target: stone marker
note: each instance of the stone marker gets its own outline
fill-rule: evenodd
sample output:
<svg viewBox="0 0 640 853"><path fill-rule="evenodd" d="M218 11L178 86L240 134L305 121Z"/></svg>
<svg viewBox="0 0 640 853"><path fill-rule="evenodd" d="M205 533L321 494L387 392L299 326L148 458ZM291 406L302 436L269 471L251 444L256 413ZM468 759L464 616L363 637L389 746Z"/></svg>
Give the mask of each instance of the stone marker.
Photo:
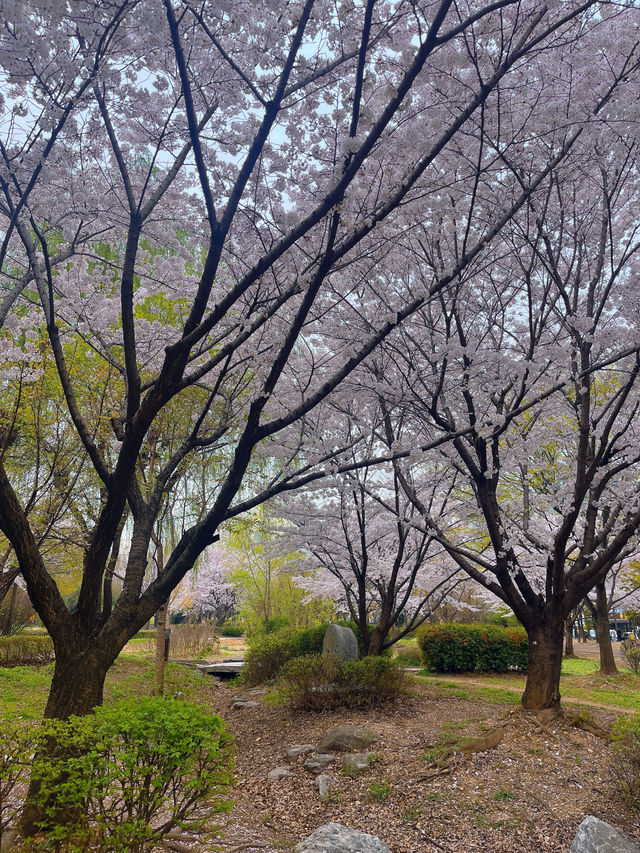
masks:
<svg viewBox="0 0 640 853"><path fill-rule="evenodd" d="M349 725L343 725L332 728L325 736L318 747L318 753L337 752L350 752L361 751L379 739L377 734L366 728Z"/></svg>
<svg viewBox="0 0 640 853"><path fill-rule="evenodd" d="M355 830L350 829L338 823L329 823L320 827L295 847L293 853L390 853L389 848L378 837Z"/></svg>
<svg viewBox="0 0 640 853"><path fill-rule="evenodd" d="M571 853L640 853L640 847L626 838L611 825L593 816L588 816L582 822L578 828L575 838L570 849Z"/></svg>
<svg viewBox="0 0 640 853"><path fill-rule="evenodd" d="M330 624L327 628L324 636L323 645L323 654L328 654L337 657L340 661L351 660L358 660L358 645L356 637L351 628Z"/></svg>

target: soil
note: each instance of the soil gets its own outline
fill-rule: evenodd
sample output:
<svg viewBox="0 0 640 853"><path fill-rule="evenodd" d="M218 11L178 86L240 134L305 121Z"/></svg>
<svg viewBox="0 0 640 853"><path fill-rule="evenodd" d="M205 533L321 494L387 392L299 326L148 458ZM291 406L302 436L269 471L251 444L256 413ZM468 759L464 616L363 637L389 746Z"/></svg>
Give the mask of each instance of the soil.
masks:
<svg viewBox="0 0 640 853"><path fill-rule="evenodd" d="M275 851L288 850L323 823L334 821L378 836L395 853L437 853L459 851L538 853L569 851L577 826L590 813L616 826L630 838L640 842L640 820L617 797L614 750L604 734L616 716L597 707L589 708L590 726L597 734L570 725L576 709L568 706L565 716L547 721L504 704L492 704L482 699L444 696L435 685L419 682L411 697L392 706L373 710L295 714L264 702L264 693L252 691L241 695L258 703L255 707L233 708L233 701L242 691L217 680L212 702L235 736L237 747L237 781L232 795L236 804L230 815L220 817L220 836L208 842L206 849ZM367 726L381 738L372 748L375 760L364 774L353 779L340 772L340 760L326 770L334 779L325 802L320 800L313 776L302 767L303 758L290 768L293 775L271 783L266 776L270 770L287 764L285 751L293 745L318 742L332 726L346 723ZM483 739L471 747L485 750L471 752L467 745L472 738ZM439 756L442 767L432 763Z"/></svg>

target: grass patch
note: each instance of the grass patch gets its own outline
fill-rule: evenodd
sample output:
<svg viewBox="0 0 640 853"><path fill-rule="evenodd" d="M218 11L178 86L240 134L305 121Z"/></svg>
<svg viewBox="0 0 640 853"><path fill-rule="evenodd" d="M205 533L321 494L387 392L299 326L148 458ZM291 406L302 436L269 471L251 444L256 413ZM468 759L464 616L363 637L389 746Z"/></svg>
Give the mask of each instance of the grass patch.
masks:
<svg viewBox="0 0 640 853"><path fill-rule="evenodd" d="M562 676L579 676L590 675L599 669L599 664L592 660L576 658L564 658L562 661Z"/></svg>
<svg viewBox="0 0 640 853"><path fill-rule="evenodd" d="M53 673L53 663L42 667L21 666L9 668L0 668L0 713L11 719L39 720L43 714Z"/></svg>

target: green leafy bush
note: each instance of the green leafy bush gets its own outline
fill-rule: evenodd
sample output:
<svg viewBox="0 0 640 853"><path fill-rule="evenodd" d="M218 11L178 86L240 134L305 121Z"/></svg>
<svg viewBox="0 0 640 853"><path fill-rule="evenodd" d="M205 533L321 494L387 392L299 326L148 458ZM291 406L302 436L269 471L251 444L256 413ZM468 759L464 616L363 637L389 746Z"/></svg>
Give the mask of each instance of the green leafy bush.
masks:
<svg viewBox="0 0 640 853"><path fill-rule="evenodd" d="M613 727L612 734L617 753L617 760L613 763L616 783L623 798L633 810L640 810L640 714L632 717L619 717Z"/></svg>
<svg viewBox="0 0 640 853"><path fill-rule="evenodd" d="M325 633L329 623L322 624L302 629L287 629L266 635L254 636L250 642L242 673L242 682L248 686L253 686L276 678L282 667L288 660L303 656L321 653ZM336 624L351 628L357 636L360 656L364 656L364 647L356 624L351 621L341 621ZM368 626L370 636L375 626Z"/></svg>
<svg viewBox="0 0 640 853"><path fill-rule="evenodd" d="M224 637L239 637L243 635L244 631L244 626L240 623L227 620L222 626L219 633Z"/></svg>
<svg viewBox="0 0 640 853"><path fill-rule="evenodd" d="M626 638L621 644L621 653L624 660L627 665L635 675L640 675L640 640L633 638Z"/></svg>
<svg viewBox="0 0 640 853"><path fill-rule="evenodd" d="M0 637L0 666L5 667L36 665L43 665L50 662L54 659L54 649L51 637L47 634L36 634L23 633L15 635Z"/></svg>
<svg viewBox="0 0 640 853"><path fill-rule="evenodd" d="M327 624L323 624L314 627L296 630L288 629L271 634L254 637L245 656L245 662L242 672L242 682L247 685L255 685L276 678L283 665L288 661L294 658L321 652Z"/></svg>
<svg viewBox="0 0 640 853"><path fill-rule="evenodd" d="M421 649L424 663L430 669L437 672L508 671L515 669L522 671L528 669L528 639L523 628L508 628L485 624L479 625L451 624L427 625L421 630L418 643Z"/></svg>
<svg viewBox="0 0 640 853"><path fill-rule="evenodd" d="M359 661L340 661L333 656L317 654L291 659L281 669L278 684L278 690L281 698L296 710L319 710L338 707L366 707L393 701L406 692L408 681L404 670L389 657L366 657Z"/></svg>
<svg viewBox="0 0 640 853"><path fill-rule="evenodd" d="M37 789L33 802L43 815L36 825L43 834L31 842L32 849L76 851L94 849L111 853L144 853L151 850L176 826L198 825L198 814L205 800L208 812L225 810L231 805L223 798L231 780L231 740L220 717L199 707L174 699L155 698L130 700L100 707L93 715L63 721L47 719L39 729L32 773Z"/></svg>
<svg viewBox="0 0 640 853"><path fill-rule="evenodd" d="M0 740L0 845L7 830L17 825L21 805L20 800L16 796L16 789L27 783L31 768L36 739L34 727L23 722L16 722L3 719Z"/></svg>

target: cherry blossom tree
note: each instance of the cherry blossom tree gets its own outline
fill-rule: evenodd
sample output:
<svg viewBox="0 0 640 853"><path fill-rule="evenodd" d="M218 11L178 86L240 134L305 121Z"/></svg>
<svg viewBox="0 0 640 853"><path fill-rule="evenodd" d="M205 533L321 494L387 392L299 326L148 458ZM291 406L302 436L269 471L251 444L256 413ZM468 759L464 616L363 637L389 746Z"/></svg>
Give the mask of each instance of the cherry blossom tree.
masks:
<svg viewBox="0 0 640 853"><path fill-rule="evenodd" d="M37 375L45 355L55 362L58 385L86 461L98 483L95 512L84 542L78 606L71 612L62 600L10 469L0 460L0 529L13 549L33 604L53 639L57 658L46 716L84 714L101 701L105 674L128 639L162 605L225 522L276 494L328 473L327 462L307 448L303 462L281 456L280 436L294 432L400 324L425 305L449 304L467 270L476 270L493 242L515 216L529 210L548 179L585 136L601 133L635 107L634 5L570 1L546 6L529 0L397 4L380 0L334 5L322 0L256 4L179 0L84 0L73 4L7 0L0 40L0 156L2 399L12 401L22 365ZM218 477L209 483L207 503L185 516L183 531L153 583L143 586L154 530L169 496L198 457L214 459ZM132 531L121 593L112 609L101 606L103 581L127 511ZM431 234L436 261L417 275L403 243L419 224ZM104 393L74 366L79 345L90 349L97 376L110 375ZM577 334L585 334L582 311L570 314ZM272 453L282 468L263 462Z"/></svg>
<svg viewBox="0 0 640 853"><path fill-rule="evenodd" d="M602 136L585 145L549 177L546 194L538 197L504 231L483 268L464 276L406 326L394 351L406 379L406 408L413 408L416 427L431 436L435 430L459 434L439 452L466 485L457 491L458 531L443 529L421 496L425 474L419 468L398 472L406 491L425 519L426 526L462 569L509 605L529 633L530 663L523 704L533 709L558 707L563 622L591 589L604 582L608 572L635 545L640 518L638 409L640 405L640 332L637 295L639 235L636 213L638 204L637 147L632 122L609 134L605 154ZM426 268L441 263L442 238L436 232L416 245ZM520 169L506 157L504 167ZM448 243L447 251L458 251L456 242Z"/></svg>
<svg viewBox="0 0 640 853"><path fill-rule="evenodd" d="M199 560L196 571L183 581L171 602L172 609L188 613L189 617L199 621L204 620L213 620L219 625L230 615L236 602L236 594L234 586L227 578L222 547L214 545L205 550Z"/></svg>

